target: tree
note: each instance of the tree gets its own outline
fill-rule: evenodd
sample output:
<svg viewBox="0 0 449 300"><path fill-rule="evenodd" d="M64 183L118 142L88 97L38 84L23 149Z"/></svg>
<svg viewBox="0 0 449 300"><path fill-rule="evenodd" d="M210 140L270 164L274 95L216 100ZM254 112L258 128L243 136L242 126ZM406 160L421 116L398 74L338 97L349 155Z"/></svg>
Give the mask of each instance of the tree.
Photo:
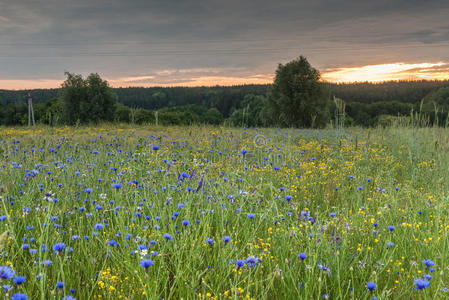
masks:
<svg viewBox="0 0 449 300"><path fill-rule="evenodd" d="M63 116L66 124L72 125L81 120L81 110L80 106L82 102L87 102L86 84L84 80L81 75L73 74L65 71L67 78L64 82L61 87L61 98L63 102Z"/></svg>
<svg viewBox="0 0 449 300"><path fill-rule="evenodd" d="M100 121L113 121L114 115L116 108L117 97L109 86L107 81L101 79L99 75L95 73L90 74L85 80L81 75L66 72L67 80L62 84L61 91L61 97L63 104L63 113L66 124L74 124L78 122L83 123L96 123Z"/></svg>
<svg viewBox="0 0 449 300"><path fill-rule="evenodd" d="M328 103L330 102L328 90L323 83L319 82L320 76L319 71L312 67L304 56L300 56L299 58L284 65L279 64L273 86L269 90L264 115L268 124L277 125L285 127L324 127L329 119Z"/></svg>

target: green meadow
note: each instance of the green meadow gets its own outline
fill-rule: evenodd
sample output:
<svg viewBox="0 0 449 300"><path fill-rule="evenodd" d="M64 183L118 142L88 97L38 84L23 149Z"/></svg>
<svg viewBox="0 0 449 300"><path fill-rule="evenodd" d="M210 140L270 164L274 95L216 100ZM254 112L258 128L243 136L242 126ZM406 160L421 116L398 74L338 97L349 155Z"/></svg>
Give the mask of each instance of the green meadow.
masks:
<svg viewBox="0 0 449 300"><path fill-rule="evenodd" d="M449 130L442 128L416 128L408 127L365 129L349 128L314 130L284 129L240 129L224 127L168 127L118 125L95 127L39 127L35 129L0 127L0 260L1 296L8 300L16 294L26 294L31 299L331 299L441 299L449 297L449 197Z"/></svg>

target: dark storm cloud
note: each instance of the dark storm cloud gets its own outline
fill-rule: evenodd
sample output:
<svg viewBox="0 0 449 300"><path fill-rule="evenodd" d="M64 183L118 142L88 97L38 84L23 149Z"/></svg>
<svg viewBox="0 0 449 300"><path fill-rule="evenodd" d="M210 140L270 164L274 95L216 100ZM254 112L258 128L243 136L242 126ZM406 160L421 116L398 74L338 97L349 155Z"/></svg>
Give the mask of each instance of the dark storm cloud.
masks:
<svg viewBox="0 0 449 300"><path fill-rule="evenodd" d="M321 0L315 1L145 1L138 0L130 1L107 0L93 1L80 0L76 1L59 0L11 1L0 0L0 79L62 79L65 70L82 73L97 72L111 79L136 77L159 83L182 82L185 75L186 82L195 81L184 73L172 73L171 78L157 73L166 70L185 70L201 68L207 72L194 73L196 77L213 76L242 78L262 74L272 74L278 63L288 61L302 54L306 55L312 63L322 70L333 67L403 61L448 61L449 46L449 1L412 1L408 0L354 1Z"/></svg>

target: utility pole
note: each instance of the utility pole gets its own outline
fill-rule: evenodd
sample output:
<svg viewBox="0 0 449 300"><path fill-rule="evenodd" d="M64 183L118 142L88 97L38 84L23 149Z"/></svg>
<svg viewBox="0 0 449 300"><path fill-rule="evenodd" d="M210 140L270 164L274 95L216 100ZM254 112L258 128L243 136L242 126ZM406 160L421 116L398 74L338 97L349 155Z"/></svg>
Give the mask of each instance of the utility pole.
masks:
<svg viewBox="0 0 449 300"><path fill-rule="evenodd" d="M31 119L34 127L35 125L34 111L33 107L31 95L32 94L28 93L28 126L31 126Z"/></svg>

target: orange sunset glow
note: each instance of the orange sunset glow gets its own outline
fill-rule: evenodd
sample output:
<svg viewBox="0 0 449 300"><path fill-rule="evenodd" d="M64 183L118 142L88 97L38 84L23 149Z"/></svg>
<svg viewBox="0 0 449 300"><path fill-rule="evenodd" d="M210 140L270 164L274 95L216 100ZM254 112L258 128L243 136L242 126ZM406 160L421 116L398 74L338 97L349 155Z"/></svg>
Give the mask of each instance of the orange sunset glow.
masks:
<svg viewBox="0 0 449 300"><path fill-rule="evenodd" d="M444 62L424 63L395 63L371 65L352 67L346 67L327 69L322 72L322 80L330 82L340 83L347 82L374 82L408 80L442 80L449 79L449 63ZM176 87L181 86L186 87L223 85L224 86L250 84L270 84L273 82L274 74L257 74L249 76L218 76L211 71L210 75L205 74L197 75L188 73L195 73L188 70L178 70L179 75L174 81L170 79L166 71L156 71L153 75L143 76L138 75L133 76L114 78L106 78L112 87L152 87L156 86L167 87ZM62 76L61 79L23 80L0 80L0 89L10 89L14 90L25 89L50 88L59 88L64 79Z"/></svg>
<svg viewBox="0 0 449 300"><path fill-rule="evenodd" d="M322 79L331 82L362 82L366 81L371 82L394 81L401 80L443 80L449 78L449 63L438 62L436 63L393 63L387 64L369 65L358 67L346 67L331 69L322 74Z"/></svg>

